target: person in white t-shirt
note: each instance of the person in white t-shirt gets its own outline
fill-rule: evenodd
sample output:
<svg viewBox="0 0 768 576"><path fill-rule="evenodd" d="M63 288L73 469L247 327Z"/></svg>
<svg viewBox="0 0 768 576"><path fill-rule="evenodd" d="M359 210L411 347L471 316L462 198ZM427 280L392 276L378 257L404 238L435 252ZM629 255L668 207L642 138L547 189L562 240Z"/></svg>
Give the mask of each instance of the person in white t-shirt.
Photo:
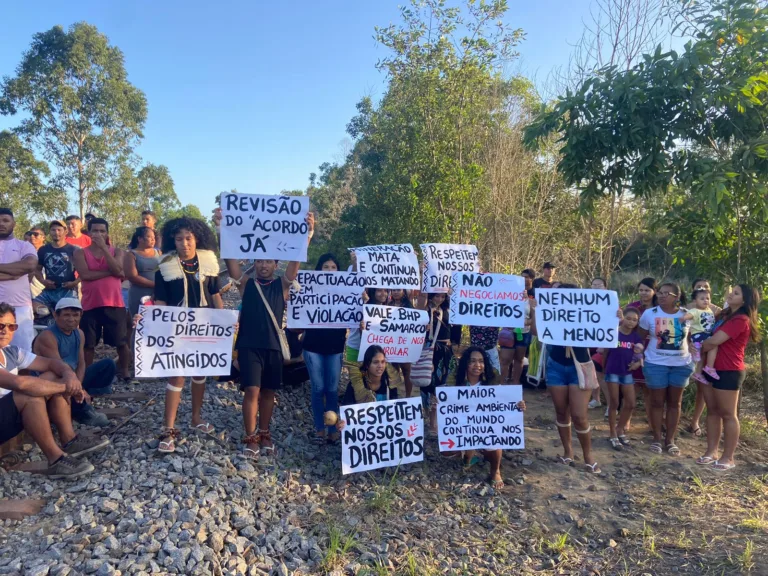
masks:
<svg viewBox="0 0 768 576"><path fill-rule="evenodd" d="M108 439L77 436L73 428L69 401L71 397L81 401L88 398L71 368L62 360L41 357L9 343L18 328L14 308L6 303L0 303L0 445L25 431L33 438L45 455L49 465L47 473L51 479L80 477L93 471L94 467L86 461L77 460L78 457L106 447L109 443ZM40 377L18 375L18 369L40 372ZM51 430L51 424L56 426L61 444L57 445Z"/></svg>
<svg viewBox="0 0 768 576"><path fill-rule="evenodd" d="M684 319L687 310L680 306L685 304L685 295L677 284L669 282L661 285L657 293L658 305L647 309L640 318L638 332L641 337L650 337L646 350L643 371L650 394L651 408L650 412L653 441L649 448L653 453L661 454L665 449L671 456L679 456L680 450L675 444L675 438L680 418L682 397L694 368L691 355L688 348L688 335L691 324ZM666 402L666 439L662 446L662 422Z"/></svg>

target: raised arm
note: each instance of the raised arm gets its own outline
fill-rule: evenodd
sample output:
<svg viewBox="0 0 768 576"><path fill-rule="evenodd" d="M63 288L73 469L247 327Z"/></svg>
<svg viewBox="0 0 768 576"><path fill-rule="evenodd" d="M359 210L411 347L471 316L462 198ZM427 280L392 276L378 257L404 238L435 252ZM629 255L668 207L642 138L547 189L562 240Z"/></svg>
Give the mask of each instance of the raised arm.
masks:
<svg viewBox="0 0 768 576"><path fill-rule="evenodd" d="M298 274L300 266L300 262L293 261L288 263L285 273L282 278L282 282L284 294L284 299L288 299L290 296L290 286L295 280ZM309 245L313 236L315 221L313 212L308 212L305 220L308 225L308 236L307 241Z"/></svg>
<svg viewBox="0 0 768 576"><path fill-rule="evenodd" d="M112 275L110 271L92 271L88 268L83 249L77 249L73 255L73 264L81 280L86 281L95 281Z"/></svg>
<svg viewBox="0 0 768 576"><path fill-rule="evenodd" d="M242 296L244 293L246 283L242 282L244 274L237 259L223 259L227 268L228 274ZM220 229L222 217L221 207L217 207L214 211L213 216L213 221L217 235L220 239Z"/></svg>

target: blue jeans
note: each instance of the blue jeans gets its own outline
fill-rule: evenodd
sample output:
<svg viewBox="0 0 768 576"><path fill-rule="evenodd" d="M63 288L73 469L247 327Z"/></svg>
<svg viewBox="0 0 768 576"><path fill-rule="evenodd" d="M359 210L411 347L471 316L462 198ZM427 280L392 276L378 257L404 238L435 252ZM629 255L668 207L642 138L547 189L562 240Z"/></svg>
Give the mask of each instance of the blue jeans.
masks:
<svg viewBox="0 0 768 576"><path fill-rule="evenodd" d="M338 412L338 388L342 364L342 353L326 355L304 350L303 357L309 373L311 385L311 401L315 428L315 432L321 432L324 428L324 411L331 411ZM328 426L328 434L336 431L335 426Z"/></svg>
<svg viewBox="0 0 768 576"><path fill-rule="evenodd" d="M94 363L85 370L82 386L88 393L111 393L111 384L117 372L117 368L114 360L106 358ZM84 409L84 404L73 401L71 404L71 410L74 415L78 414Z"/></svg>
<svg viewBox="0 0 768 576"><path fill-rule="evenodd" d="M56 288L54 289L44 289L34 301L41 303L47 306L52 310L54 310L56 305L62 298L69 297L78 298L77 291L64 288Z"/></svg>
<svg viewBox="0 0 768 576"><path fill-rule="evenodd" d="M646 361L643 367L643 372L646 382L646 386L650 389L665 389L669 387L684 388L688 385L690 377L694 370L693 363L681 366L666 366L650 363Z"/></svg>
<svg viewBox="0 0 768 576"><path fill-rule="evenodd" d="M547 386L562 386L579 385L578 375L575 366L572 362L566 365L562 364L548 357L546 367L546 382Z"/></svg>

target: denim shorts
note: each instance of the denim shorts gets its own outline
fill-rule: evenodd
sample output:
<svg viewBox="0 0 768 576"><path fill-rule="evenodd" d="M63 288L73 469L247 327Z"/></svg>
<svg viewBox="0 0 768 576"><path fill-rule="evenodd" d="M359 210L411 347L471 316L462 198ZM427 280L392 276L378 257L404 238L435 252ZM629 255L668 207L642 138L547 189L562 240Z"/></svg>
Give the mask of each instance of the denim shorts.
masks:
<svg viewBox="0 0 768 576"><path fill-rule="evenodd" d="M665 389L669 387L684 388L688 385L690 377L694 370L693 364L678 366L666 366L650 363L646 361L643 368L643 372L646 382L646 386L650 389Z"/></svg>
<svg viewBox="0 0 768 576"><path fill-rule="evenodd" d="M621 375L615 374L605 374L605 382L610 383L616 383L622 385L634 385L634 378L632 374Z"/></svg>
<svg viewBox="0 0 768 576"><path fill-rule="evenodd" d="M561 364L548 357L546 365L546 382L547 386L563 386L572 385L579 386L579 381L576 369L573 363L566 365Z"/></svg>

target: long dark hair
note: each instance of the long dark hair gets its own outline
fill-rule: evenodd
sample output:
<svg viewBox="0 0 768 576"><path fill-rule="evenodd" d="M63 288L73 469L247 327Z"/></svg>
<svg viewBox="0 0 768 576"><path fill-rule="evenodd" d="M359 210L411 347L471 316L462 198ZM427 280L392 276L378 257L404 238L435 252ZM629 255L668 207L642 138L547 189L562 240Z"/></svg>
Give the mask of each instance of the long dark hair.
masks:
<svg viewBox="0 0 768 576"><path fill-rule="evenodd" d="M337 270L340 270L340 265L334 254L330 253L325 253L319 257L316 266L315 270L318 271L322 270L323 265L328 261L332 261L336 266Z"/></svg>
<svg viewBox="0 0 768 576"><path fill-rule="evenodd" d="M456 385L462 386L466 384L467 380L467 372L471 355L474 352L479 352L482 354L484 363L484 372L481 378L481 382L489 383L493 381L494 377L493 367L489 358L485 350L478 346L470 346L462 353L457 367L456 376Z"/></svg>
<svg viewBox="0 0 768 576"><path fill-rule="evenodd" d="M217 246L217 241L210 227L204 221L194 218L182 217L167 221L162 229L162 245L164 250L175 250L175 237L182 229L186 229L195 236L196 245L196 249L215 251Z"/></svg>
<svg viewBox="0 0 768 576"><path fill-rule="evenodd" d="M722 310L718 316L718 320L726 321L735 316L741 314L747 315L750 329L750 339L754 342L758 342L761 338L760 328L758 314L758 308L761 298L757 290L746 284L737 284L741 290L743 299L743 305L733 312L727 307Z"/></svg>
<svg viewBox="0 0 768 576"><path fill-rule="evenodd" d="M151 228L145 226L141 226L136 228L132 236L129 246L130 249L134 249L138 248L139 240L146 235L147 231L151 231L155 236L155 242L157 242L157 235L155 231Z"/></svg>
<svg viewBox="0 0 768 576"><path fill-rule="evenodd" d="M408 290L402 288L403 295L399 302L400 303L395 304L394 296L392 296L392 292L398 289L390 290L390 294L389 298L393 304L391 305L397 305L403 308L412 308L413 306L408 293Z"/></svg>
<svg viewBox="0 0 768 576"><path fill-rule="evenodd" d="M378 304L376 301L375 295L377 290L381 290L381 288L368 288L367 287L366 292L368 296L368 303ZM387 298L387 299L384 303L384 305L388 304L389 300L389 294Z"/></svg>
<svg viewBox="0 0 768 576"><path fill-rule="evenodd" d="M665 286L672 287L678 295L678 301L680 306L683 306L687 305L687 297L685 293L681 288L676 282L669 281L665 282L659 286L659 290Z"/></svg>
<svg viewBox="0 0 768 576"><path fill-rule="evenodd" d="M640 286L643 285L653 290L654 294L652 300L652 305L657 307L658 303L658 298L657 293L659 288L657 285L656 279L652 277L645 277L638 282L637 286L638 290Z"/></svg>
<svg viewBox="0 0 768 576"><path fill-rule="evenodd" d="M448 294L442 294L446 296L445 297L445 298L440 306L440 307L444 312L448 310L450 306L449 298ZM442 295L440 294L435 293L431 293L429 294L428 295L428 301L431 302L434 298L436 296Z"/></svg>
<svg viewBox="0 0 768 576"><path fill-rule="evenodd" d="M365 387L368 389L369 385L367 376L368 370L375 356L380 353L386 358L386 354L381 346L373 345L366 350L360 369ZM381 377L381 385L380 390L389 388L389 376L385 368L385 370Z"/></svg>

